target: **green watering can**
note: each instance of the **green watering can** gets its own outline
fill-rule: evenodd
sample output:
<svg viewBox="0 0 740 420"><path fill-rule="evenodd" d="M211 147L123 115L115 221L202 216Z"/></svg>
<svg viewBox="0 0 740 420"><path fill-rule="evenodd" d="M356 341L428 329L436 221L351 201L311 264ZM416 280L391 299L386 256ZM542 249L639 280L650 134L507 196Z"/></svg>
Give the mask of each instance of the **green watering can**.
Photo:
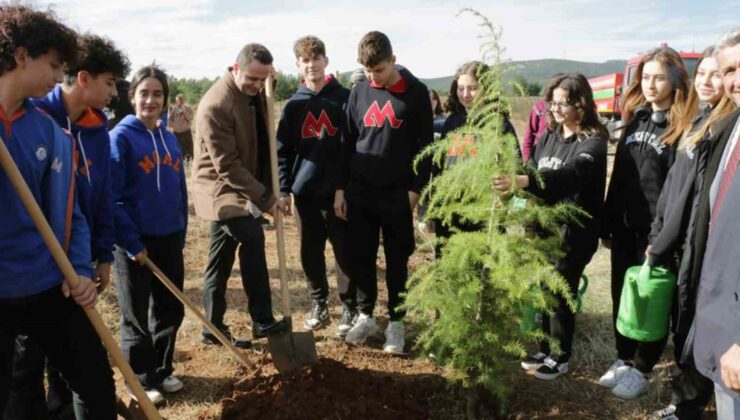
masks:
<svg viewBox="0 0 740 420"><path fill-rule="evenodd" d="M521 331L531 331L541 326L541 315L540 311L533 307L529 306L525 306L523 312L523 318L521 326ZM583 304L583 297L588 288L589 280L585 274L582 274L580 284L575 301L575 313L579 313L581 311Z"/></svg>
<svg viewBox="0 0 740 420"><path fill-rule="evenodd" d="M676 284L676 276L664 267L650 267L647 262L641 266L630 267L626 272L620 302L616 325L618 331L625 336L641 342L648 342L660 340L668 334L669 320Z"/></svg>

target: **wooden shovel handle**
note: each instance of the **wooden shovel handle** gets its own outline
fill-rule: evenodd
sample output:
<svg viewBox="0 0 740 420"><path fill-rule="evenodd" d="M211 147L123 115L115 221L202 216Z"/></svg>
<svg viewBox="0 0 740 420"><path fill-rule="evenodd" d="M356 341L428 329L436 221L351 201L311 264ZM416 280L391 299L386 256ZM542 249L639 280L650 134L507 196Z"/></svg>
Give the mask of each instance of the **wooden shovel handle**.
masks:
<svg viewBox="0 0 740 420"><path fill-rule="evenodd" d="M270 155L272 186L273 194L278 195L280 192L278 168L277 155L277 143L275 129L274 95L273 88L273 77L271 74L267 79L265 83L266 102L269 140L270 148ZM285 250L283 214L280 209L276 208L273 215L275 220L277 239L279 270L281 289L283 317L291 317L291 312L289 289L287 279L287 274Z"/></svg>
<svg viewBox="0 0 740 420"><path fill-rule="evenodd" d="M52 230L11 156L4 142L0 140L0 164L17 193L28 213L65 278L72 288L76 287L79 282L78 276L67 256ZM141 385L110 332L105 325L99 313L93 308L82 307L100 338L104 346L121 372L141 406L142 410L149 420L157 420L161 418L154 404L150 401Z"/></svg>
<svg viewBox="0 0 740 420"><path fill-rule="evenodd" d="M239 351L225 335L206 318L204 314L197 309L193 304L188 301L181 290L175 286L172 282L148 257L144 257L145 264L175 297L184 305L194 313L209 330L224 346L230 350L243 365L249 369L255 368L255 365L249 361L243 353Z"/></svg>

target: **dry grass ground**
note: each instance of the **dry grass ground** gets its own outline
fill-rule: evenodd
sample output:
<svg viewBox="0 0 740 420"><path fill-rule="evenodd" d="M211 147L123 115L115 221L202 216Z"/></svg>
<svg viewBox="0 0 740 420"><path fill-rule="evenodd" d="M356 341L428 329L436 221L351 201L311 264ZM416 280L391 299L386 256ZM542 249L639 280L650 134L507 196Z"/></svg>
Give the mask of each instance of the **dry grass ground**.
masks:
<svg viewBox="0 0 740 420"><path fill-rule="evenodd" d="M577 321L577 335L571 373L549 384L521 372L513 378L513 390L509 408L511 418L524 419L537 418L634 419L643 418L651 411L662 407L670 400L669 375L670 348L654 373L647 395L633 402L619 400L597 385L598 378L612 361L615 356L611 323L611 304L609 278L610 267L608 251L601 248L585 271L591 280L584 307ZM186 389L171 396L159 412L168 419L208 419L221 417L221 400L231 396L236 382L243 378L244 372L236 361L221 347L206 346L200 342L201 325L195 317L188 313L179 332L175 361L175 374L183 380ZM415 355L394 363L370 363L366 360L378 360L377 350L352 349L333 338L335 323L316 334L319 356L332 358L347 364L393 375L403 375L413 372L444 376L444 372L436 368L422 355ZM202 308L202 285L209 241L207 223L193 216L189 226L185 258L186 264L185 292L190 301ZM290 276L290 290L295 310L295 327L300 328L309 305L299 259L297 230L293 218L287 218L287 263ZM245 297L236 265L228 282L226 320L235 336L251 337ZM273 290L273 306L277 313L280 307L275 231L267 231L267 252ZM460 399L460 391L453 388L446 395L443 409L433 412L433 418L464 418L464 404ZM114 287L110 287L102 297L99 309L114 334L118 334L118 312ZM520 137L524 132L523 126L534 98L521 98L514 102L514 122ZM331 293L331 316L338 320L340 307L333 284L333 268L330 273ZM431 249L422 245L412 257L411 266L417 266L422 260L432 258ZM379 270L381 297L379 323L385 325L383 270ZM250 358L257 361L268 356L250 353ZM378 349L383 341L371 341L371 347ZM333 258L330 246L326 253L328 262ZM379 257L380 268L384 266L383 258ZM119 393L123 395L125 388L119 386ZM268 368L262 375L272 374ZM258 349L263 349L264 344L258 344ZM366 357L369 350L373 357Z"/></svg>

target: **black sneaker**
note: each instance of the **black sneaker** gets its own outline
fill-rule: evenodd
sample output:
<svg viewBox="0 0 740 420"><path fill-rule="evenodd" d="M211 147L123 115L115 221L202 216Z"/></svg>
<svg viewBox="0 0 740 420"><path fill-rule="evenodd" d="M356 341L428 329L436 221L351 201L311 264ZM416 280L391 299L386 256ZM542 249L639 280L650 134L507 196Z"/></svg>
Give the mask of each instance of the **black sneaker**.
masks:
<svg viewBox="0 0 740 420"><path fill-rule="evenodd" d="M678 418L675 413L676 413L677 408L674 404L670 404L664 408L654 412L649 416L649 420L678 420Z"/></svg>
<svg viewBox="0 0 740 420"><path fill-rule="evenodd" d="M328 308L326 300L313 300L312 304L312 308L304 323L304 328L308 330L316 330L326 325L329 321L329 315Z"/></svg>
<svg viewBox="0 0 740 420"><path fill-rule="evenodd" d="M543 365L547 355L541 352L539 352L532 354L528 355L521 363L522 369L527 370L532 370L537 369Z"/></svg>
<svg viewBox="0 0 740 420"><path fill-rule="evenodd" d="M545 360L543 365L538 368L535 373L535 377L545 380L553 380L563 374L568 372L568 362L558 362L554 359L548 356Z"/></svg>
<svg viewBox="0 0 740 420"><path fill-rule="evenodd" d="M341 337L345 337L356 321L358 316L358 312L346 306L343 306L342 314L336 332L337 336Z"/></svg>
<svg viewBox="0 0 740 420"><path fill-rule="evenodd" d="M240 339L232 336L228 328L221 331L231 343L234 347L242 349L250 349L252 345L251 341L246 339ZM222 344L217 338L217 337L208 331L203 331L202 336L202 341L204 344L221 346Z"/></svg>
<svg viewBox="0 0 740 420"><path fill-rule="evenodd" d="M252 329L253 339L265 338L270 335L280 334L287 330L287 325L284 320L277 321L273 319L272 321L267 322L263 323L259 323L255 322Z"/></svg>

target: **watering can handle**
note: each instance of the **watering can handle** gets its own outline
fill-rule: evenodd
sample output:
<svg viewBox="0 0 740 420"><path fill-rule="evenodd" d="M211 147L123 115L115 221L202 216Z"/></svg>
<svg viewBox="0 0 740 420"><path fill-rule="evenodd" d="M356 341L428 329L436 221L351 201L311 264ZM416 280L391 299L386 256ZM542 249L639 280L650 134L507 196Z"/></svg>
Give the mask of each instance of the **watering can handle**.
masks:
<svg viewBox="0 0 740 420"><path fill-rule="evenodd" d="M650 265L648 259L646 259L639 272L637 280L640 282L649 282L650 280L652 267Z"/></svg>

